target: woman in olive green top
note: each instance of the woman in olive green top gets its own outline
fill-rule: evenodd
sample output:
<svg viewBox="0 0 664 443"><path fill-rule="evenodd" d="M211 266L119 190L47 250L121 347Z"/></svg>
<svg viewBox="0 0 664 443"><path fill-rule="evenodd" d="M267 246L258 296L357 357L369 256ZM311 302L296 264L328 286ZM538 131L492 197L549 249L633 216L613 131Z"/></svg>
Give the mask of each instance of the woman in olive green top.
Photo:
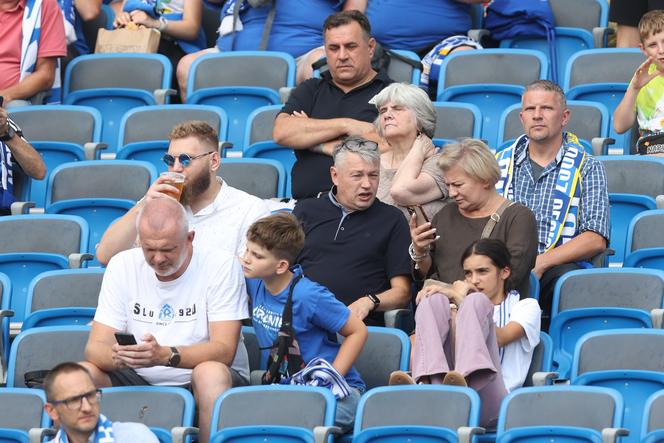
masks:
<svg viewBox="0 0 664 443"><path fill-rule="evenodd" d="M499 180L500 172L496 159L487 146L479 140L467 139L455 144L446 145L437 163L444 175L451 202L441 209L429 223L418 223L414 215L410 221L412 243L410 253L415 265L414 274L417 279L431 278L450 283L464 278L460 260L464 250L473 242L480 239L490 217L503 206L504 210L488 237L502 240L507 246L512 258L512 285L525 298L529 293L529 275L535 263L538 243L535 215L525 206L515 203L502 205L507 201L495 191L495 183Z"/></svg>

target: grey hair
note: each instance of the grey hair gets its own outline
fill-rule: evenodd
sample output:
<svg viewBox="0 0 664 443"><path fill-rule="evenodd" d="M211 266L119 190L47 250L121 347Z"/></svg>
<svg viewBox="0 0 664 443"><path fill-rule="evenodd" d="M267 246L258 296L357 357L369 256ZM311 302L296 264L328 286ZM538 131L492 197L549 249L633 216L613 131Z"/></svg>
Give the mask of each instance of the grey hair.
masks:
<svg viewBox="0 0 664 443"><path fill-rule="evenodd" d="M548 80L537 80L527 85L522 96L522 102L523 98L528 91L538 90L550 92L554 92L558 97L561 105L563 109L567 108L567 105L565 93L559 85Z"/></svg>
<svg viewBox="0 0 664 443"><path fill-rule="evenodd" d="M476 139L468 138L455 143L446 145L439 157L438 165L444 173L445 172L457 166L461 168L466 174L476 180L485 182L491 185L495 185L500 178L500 169L495 156L487 145L483 141Z"/></svg>
<svg viewBox="0 0 664 443"><path fill-rule="evenodd" d="M414 114L418 131L422 132L430 138L433 138L436 124L436 113L433 105L430 99L424 90L412 84L400 83L392 83L372 98L369 103L375 105L378 110L389 102L409 109ZM379 123L380 117L375 120L375 125L380 135L383 136L381 127Z"/></svg>
<svg viewBox="0 0 664 443"><path fill-rule="evenodd" d="M141 207L136 219L136 229L140 236L140 224L145 215L146 221L152 229L159 231L165 228L175 221L183 238L189 231L189 225L184 207L178 202L171 198L164 196L147 200L143 206Z"/></svg>
<svg viewBox="0 0 664 443"><path fill-rule="evenodd" d="M380 164L380 153L378 149L378 145L375 141L368 140L360 136L349 136L344 139L335 147L333 155L334 165L337 166L344 161L349 152L357 154L363 161L375 165Z"/></svg>

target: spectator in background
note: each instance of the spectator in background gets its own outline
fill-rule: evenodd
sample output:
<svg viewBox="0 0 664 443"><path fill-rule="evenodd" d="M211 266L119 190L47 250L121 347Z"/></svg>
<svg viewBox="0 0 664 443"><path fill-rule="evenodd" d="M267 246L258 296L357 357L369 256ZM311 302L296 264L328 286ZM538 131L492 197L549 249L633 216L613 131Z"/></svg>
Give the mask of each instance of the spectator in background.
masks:
<svg viewBox="0 0 664 443"><path fill-rule="evenodd" d="M602 163L587 153L574 134L563 131L571 116L564 93L558 85L547 80L538 80L527 86L522 97L521 121L525 132L511 146L496 154L501 172L496 188L500 194L531 209L534 213L537 221L539 242L537 257L533 271L540 280L540 303L545 313L550 313L555 284L562 275L572 270L593 267L589 260L606 249L609 238L609 203L606 172Z"/></svg>
<svg viewBox="0 0 664 443"><path fill-rule="evenodd" d="M181 0L159 1L155 3L138 0L126 0L123 7L123 12L115 16L114 27L123 27L131 23L159 30L162 35L157 52L168 57L173 67L177 66L179 62L186 54L195 53L206 47L206 39L201 25L203 6L202 0ZM177 87L176 77L174 72L172 82L173 87Z"/></svg>
<svg viewBox="0 0 664 443"><path fill-rule="evenodd" d="M435 131L436 114L432 104L425 92L416 86L398 83L393 83L385 88L370 101L378 108L379 116L375 123L379 132L391 149L381 155L380 179L377 194L379 201L397 206L410 219L409 212L416 212L420 218L419 224L429 220L444 206L448 194L442 171L437 164L439 154L431 139Z"/></svg>
<svg viewBox="0 0 664 443"><path fill-rule="evenodd" d="M646 12L660 9L664 9L664 0L611 0L609 3L609 20L617 23L616 47L620 48L627 47L638 47L640 42L638 26L639 21Z"/></svg>
<svg viewBox="0 0 664 443"><path fill-rule="evenodd" d="M355 5L359 0L281 0L274 2L274 13L265 47L261 48L262 38L273 2L230 0L222 8L222 18L216 46L184 57L177 67L177 77L184 102L190 67L197 58L204 54L235 50L252 51L263 49L286 52L297 58L322 44L321 27L326 17L341 10L356 9ZM238 19L234 24L234 9L238 7ZM266 6L253 7L257 3L262 3Z"/></svg>
<svg viewBox="0 0 664 443"><path fill-rule="evenodd" d="M4 107L28 105L31 97L55 87L59 88L60 79L56 75L58 58L66 56L66 44L62 13L56 0L0 0L0 73L0 94L4 99ZM53 100L59 101L60 90L54 91Z"/></svg>
<svg viewBox="0 0 664 443"><path fill-rule="evenodd" d="M305 244L298 260L308 278L327 287L337 298L349 307L352 313L369 325L384 325L383 311L406 307L410 301L411 291L410 265L407 253L409 236L407 223L399 210L376 199L379 178L380 160L377 143L363 138L349 137L339 144L334 150L334 164L330 169L334 187L319 198L299 200L293 212L302 224L305 234Z"/></svg>
<svg viewBox="0 0 664 443"><path fill-rule="evenodd" d="M195 242L225 250L236 255L242 255L245 249L247 229L255 220L270 213L264 201L247 193L232 187L216 175L221 161L217 148L219 142L217 133L208 123L200 121L188 121L175 126L169 135L170 142L168 151L163 158L170 171L185 175L184 189L180 201L186 207L188 221L197 233ZM116 253L135 246L137 237L136 222L137 214L147 201L162 197L166 194L176 194L177 189L170 184L167 179L160 177L155 181L141 200L123 216L108 228L96 250L98 260L105 265Z"/></svg>
<svg viewBox="0 0 664 443"><path fill-rule="evenodd" d="M240 262L231 253L204 245L193 246L194 230L190 232L184 208L172 198L163 196L147 201L138 216L137 223L141 247L121 252L110 261L104 275L97 308L85 351L86 362L81 363L90 371L96 387L150 385L182 386L193 392L199 412L200 442L208 442L214 401L228 388L249 384L248 355L241 336L241 320L248 317L248 301ZM118 343L115 335L118 331L132 335L138 344Z"/></svg>
<svg viewBox="0 0 664 443"><path fill-rule="evenodd" d="M470 4L481 4L486 0L423 0L407 5L401 0L366 0L366 14L373 27L373 37L387 49L403 49L415 52L422 58L435 45L446 38L455 35L464 35L472 28L471 9Z"/></svg>
<svg viewBox="0 0 664 443"><path fill-rule="evenodd" d="M505 243L511 257L511 280L513 287L526 297L529 292L529 278L537 253L537 225L532 211L520 204L514 204L495 192L495 185L500 177L499 166L487 145L479 140L467 139L455 144L446 145L439 157L438 165L443 173L451 201L434 216L431 223L411 217L410 224L412 245L410 249L411 257L415 264L413 274L417 281L429 278L448 283L464 279L461 256L468 246L481 238L497 239ZM493 225L492 218L499 221Z"/></svg>
<svg viewBox="0 0 664 443"><path fill-rule="evenodd" d="M275 121L273 137L276 142L294 149L297 160L292 169L292 195L297 199L316 197L319 193L328 191L332 185L329 173L332 162L332 152L344 136L359 135L377 142L381 141L372 122L377 118L377 109L368 102L375 95L392 82L385 72L377 72L372 69L371 62L376 42L371 36L371 27L365 16L357 11L344 11L328 17L323 26L323 32L329 71L322 74L321 78L313 78L306 81L293 90L287 102Z"/></svg>
<svg viewBox="0 0 664 443"><path fill-rule="evenodd" d="M69 442L74 443L106 441L121 443L137 442L144 443L159 443L158 439L143 423L112 422L106 417L100 413L100 401L102 394L100 390L96 389L89 372L80 364L72 362L67 362L56 365L49 373L44 380L44 387L47 399L44 409L59 429L55 437L49 443Z"/></svg>
<svg viewBox="0 0 664 443"><path fill-rule="evenodd" d="M648 59L638 67L620 103L615 109L613 118L615 131L622 134L630 129L637 120L641 136L661 133L664 127L664 109L662 105L664 98L664 61L662 57L664 50L664 10L654 10L645 14L639 22L639 29L641 42L639 46ZM651 144L653 149L649 149L645 146L640 147L640 153L664 156L664 151L661 142Z"/></svg>
<svg viewBox="0 0 664 443"><path fill-rule="evenodd" d="M45 179L46 171L46 166L41 156L29 143L23 136L21 128L9 118L7 112L4 108L0 107L0 215L6 215L10 214L10 208L15 199L13 188L15 175L16 175L15 166L17 166L27 175L32 178L39 180Z"/></svg>

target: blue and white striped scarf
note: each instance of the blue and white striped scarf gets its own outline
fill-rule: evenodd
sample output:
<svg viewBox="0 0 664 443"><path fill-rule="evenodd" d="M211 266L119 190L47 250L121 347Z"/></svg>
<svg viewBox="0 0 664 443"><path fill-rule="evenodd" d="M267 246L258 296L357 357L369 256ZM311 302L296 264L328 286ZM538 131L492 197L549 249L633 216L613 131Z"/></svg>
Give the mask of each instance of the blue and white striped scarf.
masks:
<svg viewBox="0 0 664 443"><path fill-rule="evenodd" d="M317 386L330 389L337 399L342 399L346 397L350 394L350 387L344 377L328 362L322 358L314 358L301 370L291 377L290 384L300 385Z"/></svg>
<svg viewBox="0 0 664 443"><path fill-rule="evenodd" d="M20 80L24 80L29 75L34 72L37 62L39 45L41 30L42 0L26 0L22 24L22 41L20 71ZM50 103L59 103L61 99L60 60L56 61L56 70L54 83L51 90L51 94L47 100Z"/></svg>
<svg viewBox="0 0 664 443"><path fill-rule="evenodd" d="M102 414L100 414L95 433L90 438L89 442L94 443L114 443L115 439L113 433L112 422ZM51 442L58 443L69 443L66 433L62 427Z"/></svg>

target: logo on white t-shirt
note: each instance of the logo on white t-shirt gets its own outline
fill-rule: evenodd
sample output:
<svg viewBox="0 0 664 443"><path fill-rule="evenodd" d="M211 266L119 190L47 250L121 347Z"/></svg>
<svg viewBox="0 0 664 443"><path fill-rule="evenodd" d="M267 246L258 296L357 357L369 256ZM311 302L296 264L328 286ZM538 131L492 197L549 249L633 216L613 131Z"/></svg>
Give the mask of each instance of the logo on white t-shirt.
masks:
<svg viewBox="0 0 664 443"><path fill-rule="evenodd" d="M168 304L164 304L160 309L158 317L160 321L169 322L169 323L173 320L174 314L173 308Z"/></svg>
<svg viewBox="0 0 664 443"><path fill-rule="evenodd" d="M134 321L145 323L151 323L160 326L167 326L175 321L179 323L196 321L197 317L197 309L195 303L189 307L174 307L167 303L162 305L156 309L151 307L145 306L140 303L134 303L133 316ZM155 312L157 313L155 317Z"/></svg>

